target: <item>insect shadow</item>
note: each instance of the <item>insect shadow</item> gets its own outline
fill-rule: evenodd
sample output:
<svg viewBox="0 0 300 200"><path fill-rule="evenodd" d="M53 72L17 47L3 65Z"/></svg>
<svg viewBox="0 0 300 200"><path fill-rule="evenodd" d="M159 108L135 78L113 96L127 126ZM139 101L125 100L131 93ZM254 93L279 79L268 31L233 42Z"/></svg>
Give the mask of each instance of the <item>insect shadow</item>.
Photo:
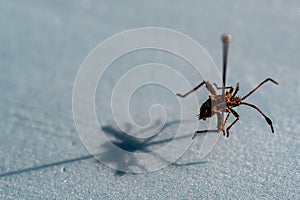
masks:
<svg viewBox="0 0 300 200"><path fill-rule="evenodd" d="M130 152L152 152L148 147L169 142L174 139L175 140L181 139L190 138L190 134L181 137L175 138L169 138L156 141L152 140L160 135L158 133L151 137L146 139L140 139L130 136L123 132L117 129L112 126L103 126L102 128L107 134L113 136L115 139L111 142L118 147ZM13 171L3 172L5 173L0 173L0 178L9 176L18 175L24 173L28 173L34 171L40 170L57 166L79 162L84 160L95 159L95 156L102 156L100 158L107 162L114 162L121 165L121 161L115 160L116 158L108 157L111 155L108 151L98 155L89 155L72 158L50 163L48 163L36 166L21 169ZM160 132L169 127L176 124L184 121L177 120L166 123ZM172 163L172 165L177 166L183 166L194 165L204 163L202 162L194 162L192 163L186 163L180 164L176 163ZM142 167L142 165L138 165L138 159L134 159L127 163L129 164ZM116 169L115 175L121 176L127 173ZM156 126L161 122L157 121L153 126ZM104 146L108 145L107 142ZM109 150L109 148L106 149ZM120 159L120 157L117 158Z"/></svg>
<svg viewBox="0 0 300 200"><path fill-rule="evenodd" d="M111 152L111 143L117 147L125 151L129 152L152 153L159 159L164 162L169 163L169 162L154 152L153 149L157 146L170 142L174 140L190 139L191 134L187 134L176 138L172 137L166 138L159 140L157 139L165 129L169 128L179 123L185 123L181 120L176 120L167 122L159 132L152 136L147 138L139 138L128 135L127 133L110 125L100 127L110 139L110 141L104 143L100 146L106 150L97 155L97 159L102 162L114 165L116 170L114 175L121 176L129 172L125 172L127 168L128 170L133 167L136 167L146 172L144 165L140 164L138 159L132 155L130 157L125 154L117 154ZM180 164L175 162L170 165L177 166L184 166L201 164L206 162L200 161L202 162L184 163ZM162 122L158 119L152 126L144 130L145 131L150 130L157 126ZM125 169L125 170L119 170L117 169Z"/></svg>

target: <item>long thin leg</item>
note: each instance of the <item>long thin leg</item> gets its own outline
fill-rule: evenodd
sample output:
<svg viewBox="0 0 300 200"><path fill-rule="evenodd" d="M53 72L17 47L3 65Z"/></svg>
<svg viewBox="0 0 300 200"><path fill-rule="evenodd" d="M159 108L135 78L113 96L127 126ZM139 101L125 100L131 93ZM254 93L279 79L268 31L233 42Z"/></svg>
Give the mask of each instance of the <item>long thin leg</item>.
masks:
<svg viewBox="0 0 300 200"><path fill-rule="evenodd" d="M230 110L236 118L235 121L234 120L226 130L227 136L228 138L229 136L229 131L234 124L238 121L240 116L238 114L235 110L231 109Z"/></svg>
<svg viewBox="0 0 300 200"><path fill-rule="evenodd" d="M251 107L257 110L260 114L264 116L266 121L270 126L272 131L272 133L274 133L274 129L273 128L271 119L266 116L259 108L252 104L244 102L242 102L240 103Z"/></svg>
<svg viewBox="0 0 300 200"><path fill-rule="evenodd" d="M205 81L204 81L191 90L184 94L183 95L178 93L176 95L182 98L186 97L186 96L195 91L205 84Z"/></svg>
<svg viewBox="0 0 300 200"><path fill-rule="evenodd" d="M206 84L206 88L208 89L211 94L216 95L217 93L212 84L208 81L206 81L205 84Z"/></svg>
<svg viewBox="0 0 300 200"><path fill-rule="evenodd" d="M236 97L235 96L238 92L240 88L239 85L239 83L237 83L236 88L232 96L232 97Z"/></svg>
<svg viewBox="0 0 300 200"><path fill-rule="evenodd" d="M274 84L278 84L279 83L270 78L268 78L262 82L255 88L242 98L241 100L244 100L245 99L253 93L265 83L268 81L270 81L274 83Z"/></svg>
<svg viewBox="0 0 300 200"><path fill-rule="evenodd" d="M231 112L228 112L228 113L223 123L222 128L223 134L225 137L225 132L224 128L229 118Z"/></svg>
<svg viewBox="0 0 300 200"><path fill-rule="evenodd" d="M207 81L204 81L191 90L184 94L183 95L178 93L176 95L182 98L183 98L195 91L205 84L206 86L206 87L211 94L215 95L217 94L215 90L211 84L211 83Z"/></svg>
<svg viewBox="0 0 300 200"><path fill-rule="evenodd" d="M220 131L218 130L200 130L202 131L197 131L195 132L193 137L191 138L194 139L198 134L205 133L211 133L216 132L216 133Z"/></svg>
<svg viewBox="0 0 300 200"><path fill-rule="evenodd" d="M217 128L219 129L213 130L205 130L197 131L195 132L193 137L191 138L193 139L195 138L197 134L206 133L210 133L217 132L215 133L222 131L223 131L223 135L225 135L225 132L223 127L222 126L223 122L221 121L223 121L221 113L217 113L217 118L218 122L217 123Z"/></svg>
<svg viewBox="0 0 300 200"><path fill-rule="evenodd" d="M218 130L223 132L223 135L225 135L224 124L225 122L223 122L223 113L218 112L217 114L216 112L217 116L218 123L217 126ZM228 115L226 118L229 117ZM224 120L226 121L226 119Z"/></svg>

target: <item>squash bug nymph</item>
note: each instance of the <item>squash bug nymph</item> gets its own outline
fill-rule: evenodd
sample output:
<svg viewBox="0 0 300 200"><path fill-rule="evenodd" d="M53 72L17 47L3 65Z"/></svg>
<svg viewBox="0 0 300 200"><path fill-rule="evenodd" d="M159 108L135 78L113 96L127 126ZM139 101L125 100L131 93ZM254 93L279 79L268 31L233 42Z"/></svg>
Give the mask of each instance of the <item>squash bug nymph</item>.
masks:
<svg viewBox="0 0 300 200"><path fill-rule="evenodd" d="M271 78L268 78L263 81L257 86L242 98L236 96L239 90L239 83L237 83L236 87L229 86L225 86L226 71L227 63L228 45L232 37L228 34L224 34L222 37L223 47L223 87L218 87L216 83L212 84L208 81L204 81L191 90L184 94L177 94L178 97L184 98L191 93L195 91L201 87L201 86L205 85L210 94L209 98L202 104L198 117L199 120L205 120L212 117L212 116L217 115L217 129L211 130L204 130L196 131L192 139L194 139L197 134L204 133L218 132L222 131L224 136L229 137L229 131L234 124L239 120L240 116L233 108L237 107L241 105L245 105L253 108L257 110L265 119L271 128L272 133L274 133L274 130L271 119L264 114L258 107L252 104L243 101L257 90L265 83L269 81L275 84L279 84ZM225 129L225 126L231 113L237 118ZM217 94L216 90L222 89L222 94ZM228 113L224 121L223 112Z"/></svg>

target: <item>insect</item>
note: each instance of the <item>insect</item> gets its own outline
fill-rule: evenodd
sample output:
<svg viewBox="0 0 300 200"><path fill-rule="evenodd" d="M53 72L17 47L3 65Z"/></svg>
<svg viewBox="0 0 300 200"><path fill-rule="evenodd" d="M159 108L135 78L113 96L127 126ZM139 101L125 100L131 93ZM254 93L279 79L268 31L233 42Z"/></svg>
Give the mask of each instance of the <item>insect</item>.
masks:
<svg viewBox="0 0 300 200"><path fill-rule="evenodd" d="M251 107L257 110L265 119L271 128L272 133L274 133L274 130L271 119L264 114L258 107L252 104L245 102L244 100L251 95L256 91L264 84L270 81L275 84L279 84L271 78L268 78L263 81L257 86L247 94L243 97L236 96L239 90L239 82L234 89L232 86L225 86L226 68L227 60L228 44L231 38L231 36L227 34L222 35L223 47L223 87L218 87L216 83L212 84L208 81L204 81L191 90L184 94L177 94L178 97L184 98L188 95L197 90L202 86L205 85L210 94L209 98L204 102L200 108L200 112L198 116L198 120L205 120L215 115L217 116L217 129L211 130L204 130L196 131L192 139L194 139L198 134L205 133L219 132L222 131L224 136L229 137L229 131L235 123L239 120L240 116L233 108L243 105ZM231 113L235 116L235 120L225 129L225 126L228 120ZM218 90L222 89L222 94L217 94L216 89ZM223 112L228 113L224 121Z"/></svg>

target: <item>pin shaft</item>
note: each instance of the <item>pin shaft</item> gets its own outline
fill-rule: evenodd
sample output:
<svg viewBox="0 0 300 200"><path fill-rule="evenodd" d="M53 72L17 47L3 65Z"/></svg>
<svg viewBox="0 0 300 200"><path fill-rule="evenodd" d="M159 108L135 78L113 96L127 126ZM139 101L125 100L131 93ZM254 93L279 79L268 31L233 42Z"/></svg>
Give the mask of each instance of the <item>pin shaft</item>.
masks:
<svg viewBox="0 0 300 200"><path fill-rule="evenodd" d="M221 38L222 39L223 47L223 84L222 95L224 102L225 100L225 94L226 80L227 64L228 55L229 47L229 43L231 39L231 35L229 34L223 34ZM224 119L224 112L222 112L222 119Z"/></svg>

